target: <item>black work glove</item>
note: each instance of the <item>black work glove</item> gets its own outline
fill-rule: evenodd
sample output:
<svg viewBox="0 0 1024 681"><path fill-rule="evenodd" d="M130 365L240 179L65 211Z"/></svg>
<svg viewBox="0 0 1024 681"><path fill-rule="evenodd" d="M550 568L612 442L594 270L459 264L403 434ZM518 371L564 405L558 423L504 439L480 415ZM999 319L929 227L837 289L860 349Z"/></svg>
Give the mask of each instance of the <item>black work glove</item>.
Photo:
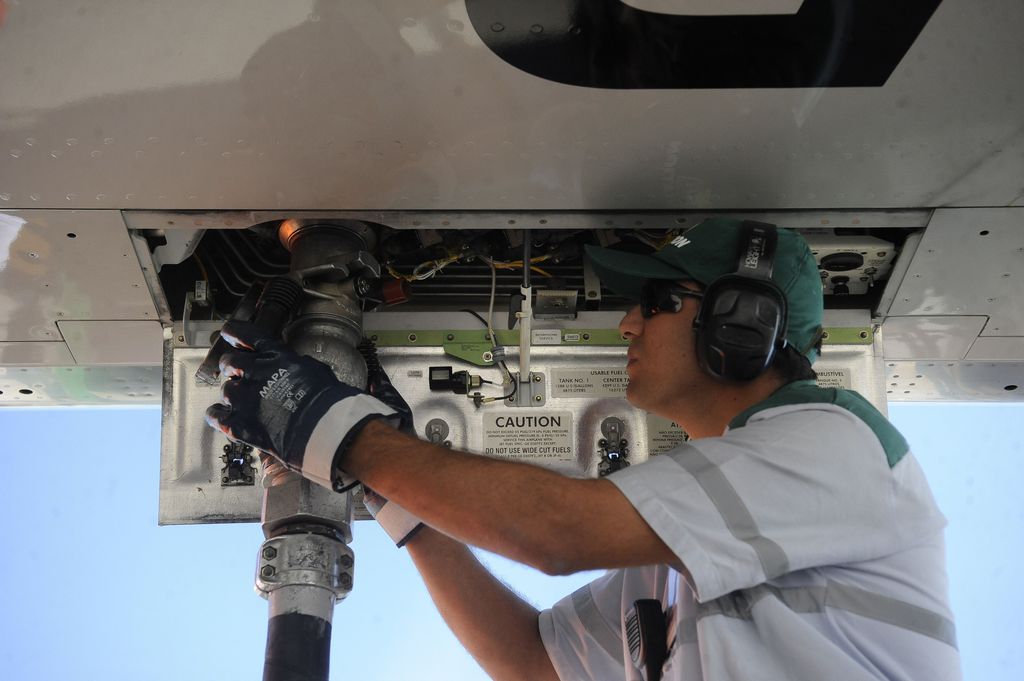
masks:
<svg viewBox="0 0 1024 681"><path fill-rule="evenodd" d="M344 474L342 461L347 448L366 424L377 418L386 418L397 426L401 419L394 409L361 390L338 381L329 366L309 357L297 355L281 341L250 323L231 321L221 331L222 337L236 349L222 356L220 368L225 380L222 390L222 403L209 406L206 415L207 423L232 439L252 446L278 458L290 469L319 484L342 492L359 482Z"/></svg>

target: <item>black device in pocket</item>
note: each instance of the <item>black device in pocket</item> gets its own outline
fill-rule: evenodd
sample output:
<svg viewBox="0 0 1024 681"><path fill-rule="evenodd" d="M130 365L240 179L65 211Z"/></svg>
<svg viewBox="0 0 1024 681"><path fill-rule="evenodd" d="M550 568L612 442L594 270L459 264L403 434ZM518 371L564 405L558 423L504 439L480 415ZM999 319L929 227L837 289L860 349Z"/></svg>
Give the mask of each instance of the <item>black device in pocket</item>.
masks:
<svg viewBox="0 0 1024 681"><path fill-rule="evenodd" d="M626 614L624 624L631 657L635 666L643 672L645 681L660 681L663 666L667 656L667 641L666 618L660 601L656 599L641 599L635 601L633 607Z"/></svg>

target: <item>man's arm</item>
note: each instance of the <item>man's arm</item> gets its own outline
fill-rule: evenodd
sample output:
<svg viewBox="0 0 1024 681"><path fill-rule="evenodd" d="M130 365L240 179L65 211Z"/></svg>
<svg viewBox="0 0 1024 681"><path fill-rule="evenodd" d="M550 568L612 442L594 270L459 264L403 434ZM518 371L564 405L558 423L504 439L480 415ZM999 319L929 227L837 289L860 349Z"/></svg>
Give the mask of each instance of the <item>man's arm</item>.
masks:
<svg viewBox="0 0 1024 681"><path fill-rule="evenodd" d="M422 577L438 610L458 639L487 673L497 681L556 681L557 677L540 637L537 611L489 573L466 546L430 528L423 528L406 546Z"/></svg>
<svg viewBox="0 0 1024 681"><path fill-rule="evenodd" d="M640 516L626 498L610 481L570 478L536 466L500 460L446 449L398 432L383 422L372 422L365 426L348 450L344 460L346 471L450 537L532 566L548 574L568 574L582 570L679 562L677 558Z"/></svg>

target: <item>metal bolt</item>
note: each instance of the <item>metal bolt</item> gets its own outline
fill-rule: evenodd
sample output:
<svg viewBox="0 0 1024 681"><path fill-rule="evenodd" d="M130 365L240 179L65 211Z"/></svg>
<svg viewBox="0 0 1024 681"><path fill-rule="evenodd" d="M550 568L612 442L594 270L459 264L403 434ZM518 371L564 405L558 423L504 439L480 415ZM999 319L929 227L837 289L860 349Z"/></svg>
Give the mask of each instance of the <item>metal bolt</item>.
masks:
<svg viewBox="0 0 1024 681"><path fill-rule="evenodd" d="M350 568L353 564L353 560L352 556L348 555L343 555L340 560L340 562L343 568Z"/></svg>
<svg viewBox="0 0 1024 681"><path fill-rule="evenodd" d="M417 338L416 334L409 334L408 339L409 341L414 342L418 339Z"/></svg>
<svg viewBox="0 0 1024 681"><path fill-rule="evenodd" d="M823 331L821 336L823 340L827 340L828 339L830 335L828 331Z"/></svg>
<svg viewBox="0 0 1024 681"><path fill-rule="evenodd" d="M866 339L870 336L869 335L867 331L861 331L858 336L862 339Z"/></svg>
<svg viewBox="0 0 1024 681"><path fill-rule="evenodd" d="M487 351L482 354L482 359L486 362L491 362L493 359L493 354L489 351Z"/></svg>
<svg viewBox="0 0 1024 681"><path fill-rule="evenodd" d="M539 395L537 395L533 397L535 402L540 402L543 400L543 396Z"/></svg>
<svg viewBox="0 0 1024 681"><path fill-rule="evenodd" d="M591 291L587 291L587 297L590 298L596 298L597 296L597 292L593 290L589 290Z"/></svg>
<svg viewBox="0 0 1024 681"><path fill-rule="evenodd" d="M449 333L448 335L447 333L446 339L449 341L453 341L455 337L454 334Z"/></svg>
<svg viewBox="0 0 1024 681"><path fill-rule="evenodd" d="M222 477L222 483L227 483L229 482L229 478L227 476L223 476L225 477Z"/></svg>
<svg viewBox="0 0 1024 681"><path fill-rule="evenodd" d="M276 569L273 566L267 565L261 568L261 576L266 577L271 577L276 573Z"/></svg>
<svg viewBox="0 0 1024 681"><path fill-rule="evenodd" d="M351 575L345 573L340 576L340 584L343 589L350 590L353 585L353 581Z"/></svg>
<svg viewBox="0 0 1024 681"><path fill-rule="evenodd" d="M537 383L541 382L542 379L540 375L534 375L532 379L534 381L533 382Z"/></svg>
<svg viewBox="0 0 1024 681"><path fill-rule="evenodd" d="M185 338L183 335L179 335L177 340L179 341L177 342L183 343L185 342Z"/></svg>
<svg viewBox="0 0 1024 681"><path fill-rule="evenodd" d="M505 27L503 24L499 23L493 23L490 28L494 32L499 32L503 31Z"/></svg>
<svg viewBox="0 0 1024 681"><path fill-rule="evenodd" d="M271 546L263 548L262 554L263 558L269 560L276 558L277 554L277 549Z"/></svg>
<svg viewBox="0 0 1024 681"><path fill-rule="evenodd" d="M590 335L589 333L585 333L582 335L582 339L585 341L589 341L590 339Z"/></svg>

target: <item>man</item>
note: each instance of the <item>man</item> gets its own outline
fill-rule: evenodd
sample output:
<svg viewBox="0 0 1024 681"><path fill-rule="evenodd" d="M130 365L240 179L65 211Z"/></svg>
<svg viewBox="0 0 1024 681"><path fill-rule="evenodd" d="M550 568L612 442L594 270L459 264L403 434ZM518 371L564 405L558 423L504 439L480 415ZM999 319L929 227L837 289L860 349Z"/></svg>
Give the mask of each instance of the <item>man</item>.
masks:
<svg viewBox="0 0 1024 681"><path fill-rule="evenodd" d="M247 327L226 327L225 336L241 350L225 357L225 404L210 407L210 425L274 454L308 477L341 490L357 479L380 494L369 496L381 522L409 551L439 610L463 644L494 679L642 679L644 674L633 661L624 622L638 599L658 599L656 620L665 619L667 659L656 661L666 681L774 679L782 680L958 679L959 661L946 592L942 516L903 437L856 393L817 388L811 366L821 334L822 300L819 272L807 245L794 231L716 218L697 226L651 256L589 248L594 267L609 288L641 302L623 317L619 329L629 341L627 399L635 406L672 419L689 432L691 442L596 481L570 478L530 465L487 458L433 446L395 429L408 419L407 408L385 381L370 387L384 402L336 381L324 366ZM605 567L606 575L540 614L499 582L476 561L466 544L490 550L554 575ZM288 413L282 398L299 396L299 407Z"/></svg>

